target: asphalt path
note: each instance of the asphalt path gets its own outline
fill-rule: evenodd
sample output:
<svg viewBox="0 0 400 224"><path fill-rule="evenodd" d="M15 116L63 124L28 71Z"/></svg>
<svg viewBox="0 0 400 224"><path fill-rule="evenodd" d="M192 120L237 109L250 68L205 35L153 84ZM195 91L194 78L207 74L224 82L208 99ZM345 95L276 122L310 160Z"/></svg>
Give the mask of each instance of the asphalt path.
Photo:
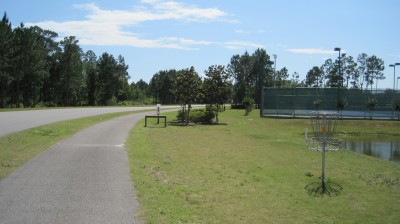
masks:
<svg viewBox="0 0 400 224"><path fill-rule="evenodd" d="M150 107L114 107L92 108L76 108L60 109L40 110L18 111L0 112L0 137L20 131L39 126L56 122L84 117L99 115L103 114L120 112L131 111L152 110L152 109L156 110L155 105ZM161 106L161 112L166 109L177 108L180 106Z"/></svg>
<svg viewBox="0 0 400 224"><path fill-rule="evenodd" d="M60 142L39 155L0 181L0 224L19 223L105 223L140 223L135 216L137 213L138 205L130 175L127 153L124 147L129 131L137 121L143 118L145 114L154 114L153 112L126 115L112 119L87 128L71 137Z"/></svg>

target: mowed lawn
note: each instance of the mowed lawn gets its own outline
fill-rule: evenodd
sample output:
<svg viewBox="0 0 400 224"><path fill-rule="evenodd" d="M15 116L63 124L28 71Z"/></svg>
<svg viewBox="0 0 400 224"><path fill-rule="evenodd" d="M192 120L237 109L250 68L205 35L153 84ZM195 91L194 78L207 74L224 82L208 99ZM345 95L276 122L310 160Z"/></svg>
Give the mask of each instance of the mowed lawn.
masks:
<svg viewBox="0 0 400 224"><path fill-rule="evenodd" d="M328 152L326 158L326 177L330 182L342 187L339 196L314 196L307 193L305 186L320 181L321 165L321 153L307 150L304 135L305 128L311 129L309 119L284 119L260 118L257 109L246 117L243 110L228 110L220 114L220 122L227 125L169 126L165 128L153 124L144 129L144 120L132 130L127 145L132 175L140 204L140 217L147 223L398 223L400 219L400 164L389 162L343 150L336 152ZM400 134L400 122L396 121L343 120L338 122L338 133L351 133L371 134L377 133ZM176 112L167 114L170 121L175 119Z"/></svg>

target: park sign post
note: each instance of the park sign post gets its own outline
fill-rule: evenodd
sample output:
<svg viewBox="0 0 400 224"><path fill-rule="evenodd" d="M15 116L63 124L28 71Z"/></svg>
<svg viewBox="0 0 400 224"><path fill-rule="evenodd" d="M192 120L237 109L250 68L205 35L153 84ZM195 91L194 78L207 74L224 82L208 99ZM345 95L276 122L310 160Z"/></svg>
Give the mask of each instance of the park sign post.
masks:
<svg viewBox="0 0 400 224"><path fill-rule="evenodd" d="M156 111L158 117L160 114L160 110L161 104L157 104L156 106L157 110Z"/></svg>

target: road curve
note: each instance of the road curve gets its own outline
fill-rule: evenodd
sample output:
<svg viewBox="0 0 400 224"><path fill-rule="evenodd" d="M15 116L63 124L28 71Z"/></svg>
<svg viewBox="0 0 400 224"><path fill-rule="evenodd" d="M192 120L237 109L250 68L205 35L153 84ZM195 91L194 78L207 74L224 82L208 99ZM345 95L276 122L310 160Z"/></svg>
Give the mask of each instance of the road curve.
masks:
<svg viewBox="0 0 400 224"><path fill-rule="evenodd" d="M0 112L0 137L20 131L39 126L56 122L84 117L92 116L109 113L114 113L118 112L131 111L152 110L152 109L156 110L156 106L151 106L147 107L112 107L90 108L76 108L58 109L40 110L18 111ZM179 106L162 106L160 110L175 108L179 108Z"/></svg>
<svg viewBox="0 0 400 224"><path fill-rule="evenodd" d="M115 118L92 126L74 135L70 138L60 142L27 163L5 178L0 183L0 224L19 223L108 223L139 223L135 216L138 206L131 180L130 175L127 153L123 146L129 131L139 119L143 118L145 114L154 114L154 112L133 114Z"/></svg>

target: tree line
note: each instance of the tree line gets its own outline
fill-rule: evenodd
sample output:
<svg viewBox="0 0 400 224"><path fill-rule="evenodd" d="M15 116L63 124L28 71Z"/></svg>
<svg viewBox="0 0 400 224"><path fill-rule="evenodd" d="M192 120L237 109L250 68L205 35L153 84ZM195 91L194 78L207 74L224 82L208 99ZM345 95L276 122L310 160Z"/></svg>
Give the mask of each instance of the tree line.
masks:
<svg viewBox="0 0 400 224"><path fill-rule="evenodd" d="M116 58L112 54L104 53L99 57L91 50L84 52L78 44L78 40L73 36L66 37L60 41L56 41L58 34L52 31L44 30L37 26L31 27L25 27L23 23L13 29L5 12L0 24L0 108L10 107L58 106L99 105L114 105L129 100L145 100L147 93L147 84L141 81L129 84L128 66L125 62L124 57L120 55Z"/></svg>
<svg viewBox="0 0 400 224"><path fill-rule="evenodd" d="M327 59L324 64L319 67L315 65L307 74L305 82L306 86L313 87L331 87L350 88L361 89L361 90L370 88L372 90L374 84L377 86L379 80L385 79L384 72L384 61L376 56L375 55L369 56L365 53L360 53L356 59L344 53L342 53L339 61L339 58L334 61L331 59Z"/></svg>
<svg viewBox="0 0 400 224"><path fill-rule="evenodd" d="M157 72L148 83L141 79L136 83L129 83L128 66L125 62L124 57L120 55L116 58L107 52L98 57L93 51L83 52L74 36L67 37L57 42L58 34L52 31L44 30L39 27L25 27L23 23L13 29L5 12L0 25L0 108L13 107L101 105L120 105L131 104L135 102L146 103L178 104L182 102L182 93L178 93L176 89L184 76L199 76L193 67L180 70L171 69ZM193 98L191 102L200 103L206 103L205 95L215 93L205 91L204 85L207 81L207 75L213 73L211 69L220 69L219 73L226 79L231 82L229 97L225 100L240 104L247 98L254 99L255 103L260 104L262 87L325 87L372 88L373 84L384 78L384 61L374 55L370 57L364 53L359 55L357 59L342 53L340 59L328 59L321 67L315 66L307 73L306 79L300 81L297 71L290 75L286 66L277 71L273 68L274 62L264 49L257 49L251 55L247 51L241 55L237 54L232 56L227 66L218 65L209 67L204 73L206 77L202 80L196 82L201 90L200 97Z"/></svg>

